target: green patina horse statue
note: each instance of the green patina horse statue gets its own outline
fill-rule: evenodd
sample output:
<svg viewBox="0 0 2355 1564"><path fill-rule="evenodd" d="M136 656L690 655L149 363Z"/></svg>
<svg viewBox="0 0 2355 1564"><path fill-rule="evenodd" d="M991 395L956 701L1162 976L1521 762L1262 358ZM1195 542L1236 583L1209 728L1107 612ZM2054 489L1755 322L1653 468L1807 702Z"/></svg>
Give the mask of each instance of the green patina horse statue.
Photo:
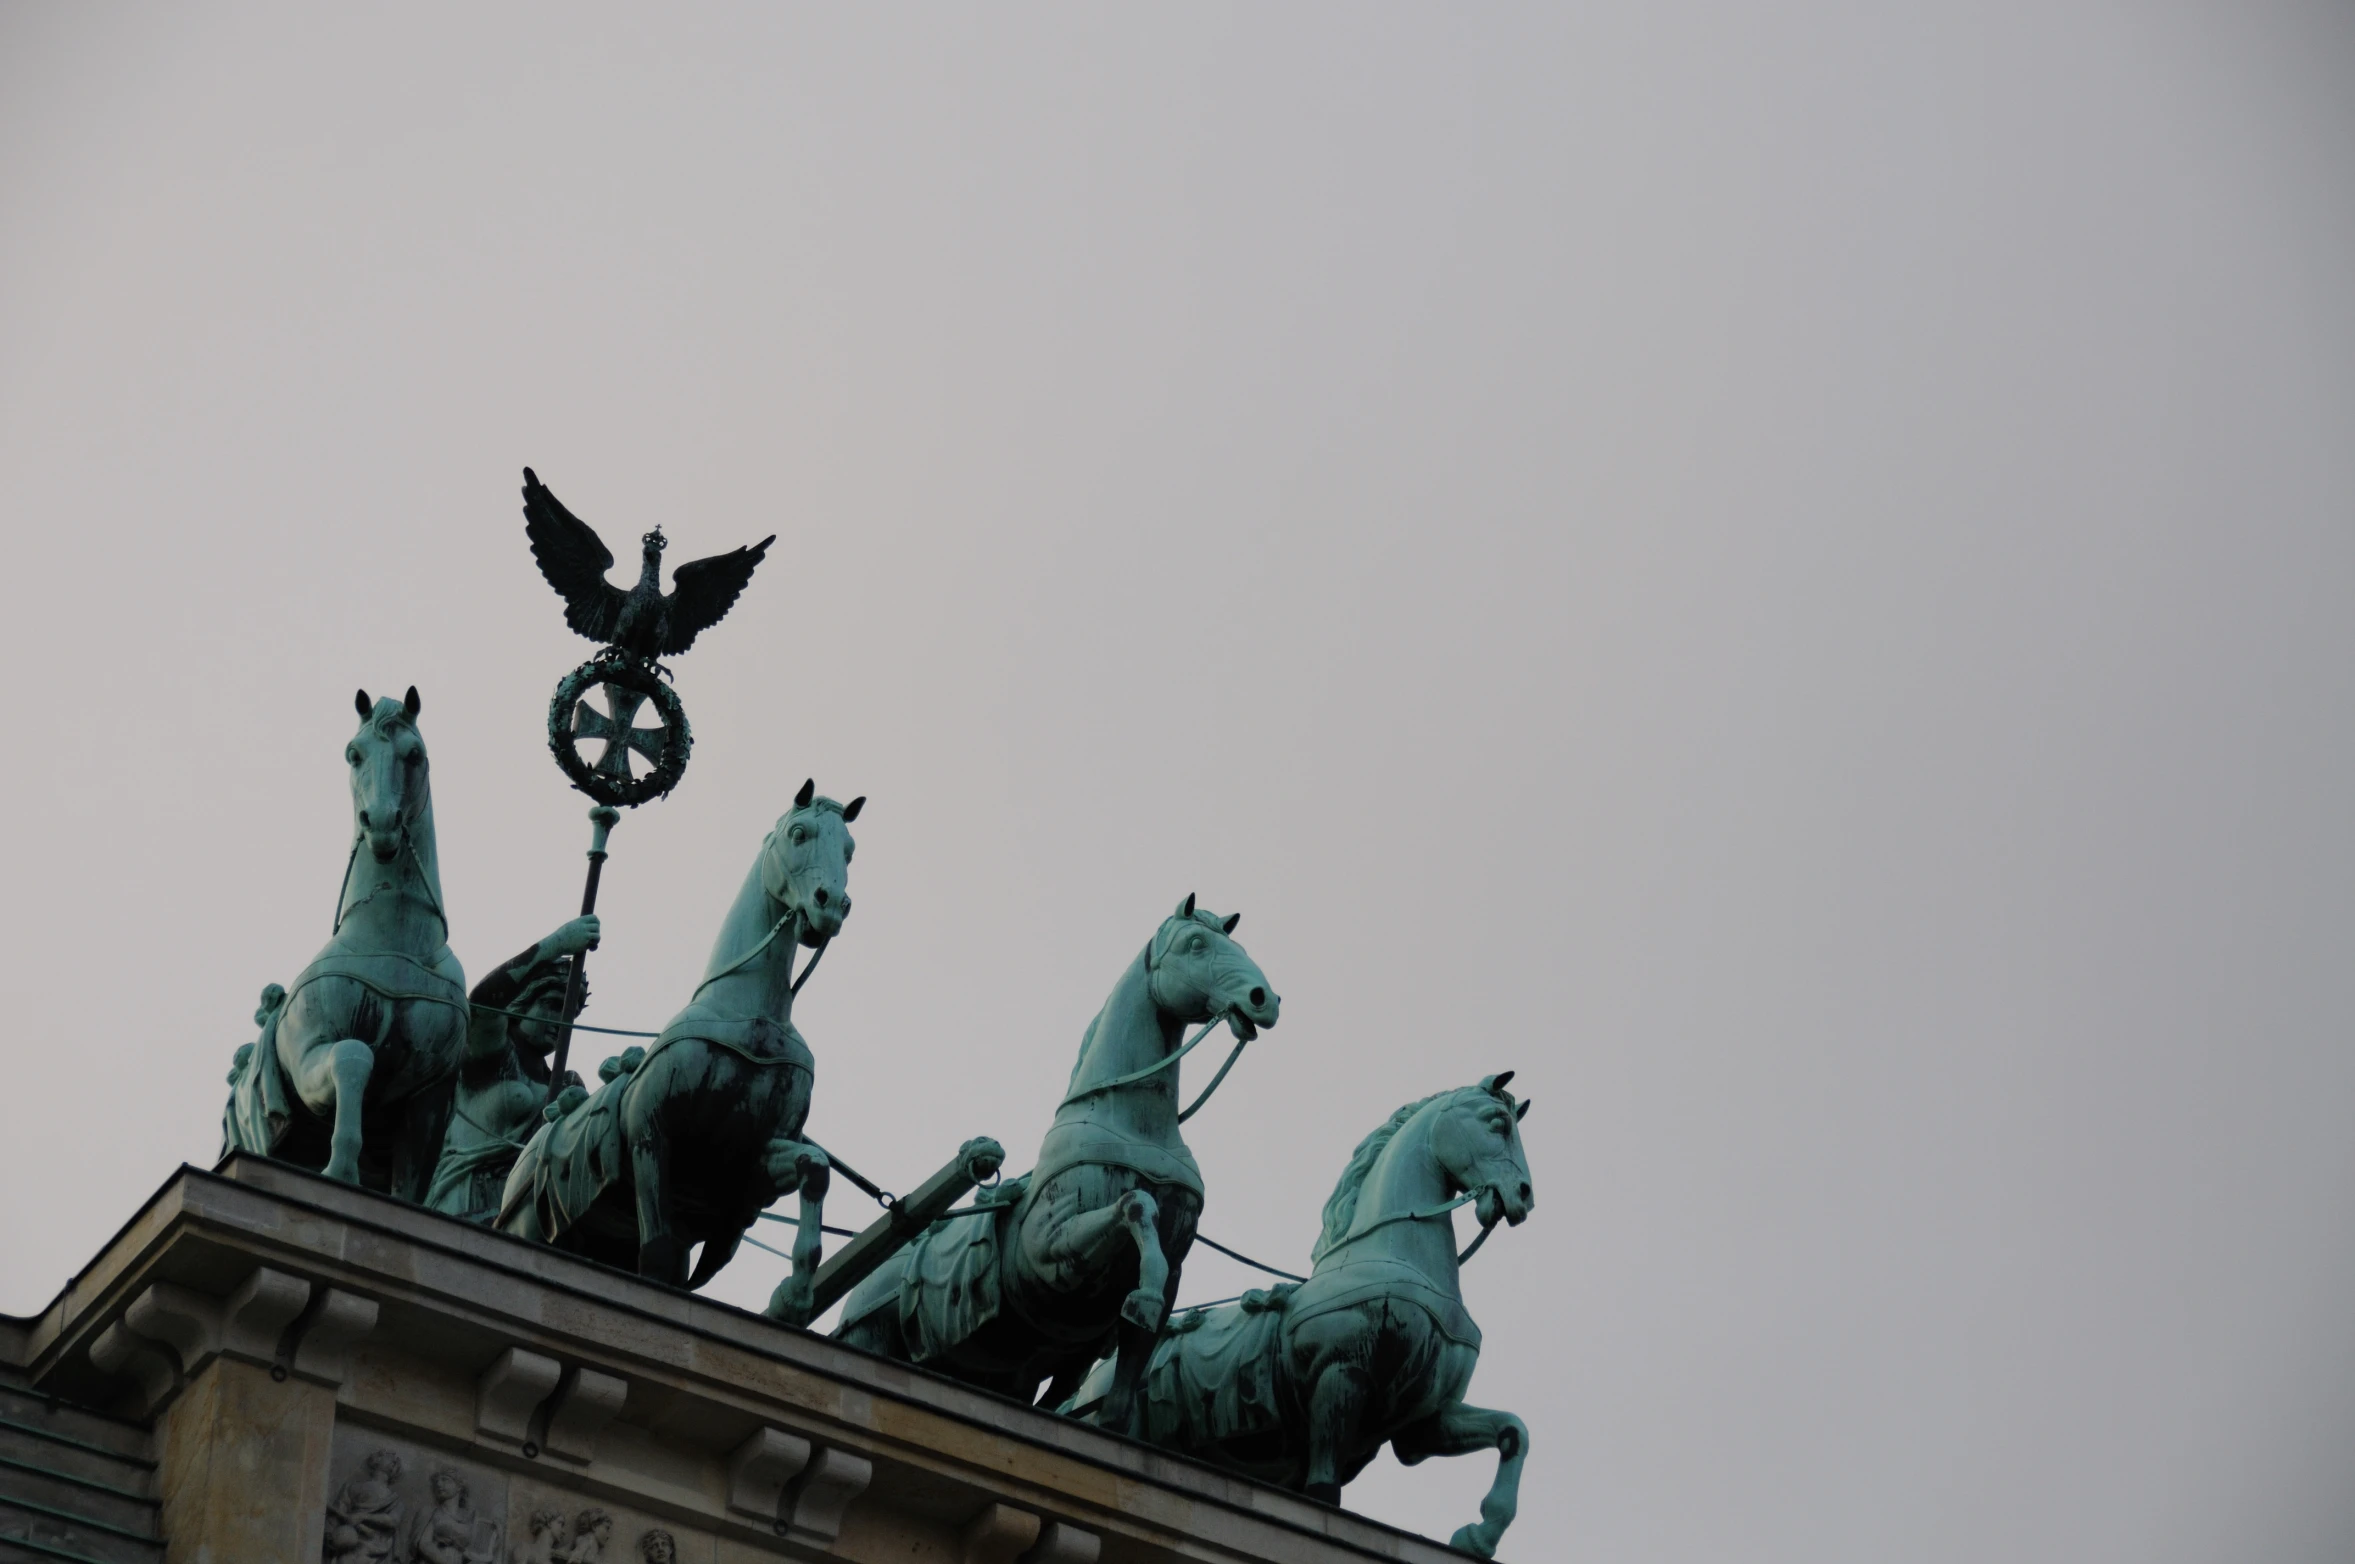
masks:
<svg viewBox="0 0 2355 1564"><path fill-rule="evenodd" d="M1203 1203L1202 1177L1181 1136L1176 1064L1185 1025L1226 1021L1241 1044L1276 1022L1280 1002L1264 975L1231 937L1238 918L1219 919L1188 897L1128 967L1086 1033L1065 1095L1031 1172L987 1193L974 1214L943 1218L854 1290L835 1335L864 1350L923 1364L959 1379L1030 1402L1048 1380L1050 1402L1066 1398L1094 1359L1115 1348L1119 1367L1098 1417L1107 1427L1127 1428L1136 1384L1169 1308Z"/></svg>
<svg viewBox="0 0 2355 1564"><path fill-rule="evenodd" d="M1359 1145L1328 1203L1310 1277L1221 1307L1182 1313L1154 1350L1142 1387L1141 1435L1146 1441L1331 1503L1387 1440L1402 1463L1495 1448L1502 1459L1477 1523L1457 1530L1450 1545L1489 1558L1514 1516L1528 1436L1520 1417L1467 1405L1462 1399L1477 1364L1481 1335L1462 1303L1450 1212L1471 1201L1485 1234L1500 1220L1517 1226L1534 1204L1518 1123L1530 1105L1506 1092L1507 1073L1405 1105ZM1099 1363L1076 1397L1076 1405L1115 1392L1115 1365Z"/></svg>
<svg viewBox="0 0 2355 1564"><path fill-rule="evenodd" d="M800 1195L793 1270L772 1310L794 1324L807 1321L830 1167L820 1149L799 1139L811 1104L814 1059L791 1020L792 998L848 915L847 874L855 846L848 830L865 799L839 804L806 784L766 838L721 928L704 976L689 1001L648 1048L607 1063L605 1086L536 1132L508 1178L496 1226L674 1285L700 1286L726 1264L760 1211L790 1191ZM792 972L795 951L804 945L814 952L799 981ZM686 1262L695 1244L703 1246L691 1277Z"/></svg>
<svg viewBox="0 0 2355 1564"><path fill-rule="evenodd" d="M355 696L361 726L346 747L353 812L353 838L330 941L274 1005L265 997L262 1035L236 1077L225 1125L230 1148L261 1152L414 1201L423 1199L441 1146L469 1018L463 972L451 949L442 905L426 750L418 729L419 696L412 687L402 702Z"/></svg>

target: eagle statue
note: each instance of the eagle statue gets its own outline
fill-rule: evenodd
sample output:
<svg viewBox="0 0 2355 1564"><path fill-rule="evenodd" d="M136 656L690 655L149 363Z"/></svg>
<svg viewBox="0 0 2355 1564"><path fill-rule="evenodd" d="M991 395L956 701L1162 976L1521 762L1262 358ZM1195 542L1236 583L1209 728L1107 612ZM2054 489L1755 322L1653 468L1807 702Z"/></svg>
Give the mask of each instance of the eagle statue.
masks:
<svg viewBox="0 0 2355 1564"><path fill-rule="evenodd" d="M593 529L570 512L527 466L522 490L527 531L534 556L544 577L564 600L566 623L579 634L645 663L689 650L699 633L720 621L734 604L775 537L676 567L671 593L661 591L659 569L666 542L659 527L643 536L642 570L637 584L625 592L605 579L615 557Z"/></svg>

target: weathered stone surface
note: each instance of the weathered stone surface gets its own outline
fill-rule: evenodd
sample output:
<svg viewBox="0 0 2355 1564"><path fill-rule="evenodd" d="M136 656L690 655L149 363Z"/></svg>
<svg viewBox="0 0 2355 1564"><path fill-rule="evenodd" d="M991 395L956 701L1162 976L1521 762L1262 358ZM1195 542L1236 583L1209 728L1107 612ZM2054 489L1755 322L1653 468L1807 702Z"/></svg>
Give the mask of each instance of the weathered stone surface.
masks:
<svg viewBox="0 0 2355 1564"><path fill-rule="evenodd" d="M320 1558L328 1487L328 1456L336 1425L336 1399L329 1389L232 1358L216 1357L183 1388L161 1421L159 1490L173 1564L250 1564L254 1560Z"/></svg>

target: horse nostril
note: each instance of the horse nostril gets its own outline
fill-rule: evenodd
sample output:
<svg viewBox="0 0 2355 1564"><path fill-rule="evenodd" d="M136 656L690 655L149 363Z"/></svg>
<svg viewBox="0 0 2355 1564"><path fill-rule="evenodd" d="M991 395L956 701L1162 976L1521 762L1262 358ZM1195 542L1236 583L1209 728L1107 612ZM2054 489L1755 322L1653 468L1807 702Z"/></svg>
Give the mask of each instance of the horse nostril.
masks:
<svg viewBox="0 0 2355 1564"><path fill-rule="evenodd" d="M814 890L814 900L818 906L823 907L827 905L830 899L828 890L821 886Z"/></svg>
<svg viewBox="0 0 2355 1564"><path fill-rule="evenodd" d="M1525 1206L1532 1202L1532 1190L1528 1182L1523 1182L1519 1188L1519 1198Z"/></svg>
<svg viewBox="0 0 2355 1564"><path fill-rule="evenodd" d="M1263 1005L1266 1000L1266 992L1263 987L1254 986L1249 993L1249 1000L1252 1005L1257 1006Z"/></svg>

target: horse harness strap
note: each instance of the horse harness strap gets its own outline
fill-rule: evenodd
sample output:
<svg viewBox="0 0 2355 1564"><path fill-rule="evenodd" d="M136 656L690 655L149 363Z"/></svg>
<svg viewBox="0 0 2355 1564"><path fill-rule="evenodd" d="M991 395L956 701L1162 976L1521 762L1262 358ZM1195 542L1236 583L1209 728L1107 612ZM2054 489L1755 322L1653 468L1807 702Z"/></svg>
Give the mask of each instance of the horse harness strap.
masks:
<svg viewBox="0 0 2355 1564"><path fill-rule="evenodd" d="M405 819L402 826L403 850L417 866L419 883L424 889L426 901L443 928L446 940L449 927L447 916L435 893L432 878L425 873L422 860L417 854L413 835ZM348 891L352 869L364 834L355 834L338 893L335 916L331 926L331 936L339 934L346 910L343 901L344 894Z"/></svg>
<svg viewBox="0 0 2355 1564"><path fill-rule="evenodd" d="M692 1005L711 984L742 970L769 948L788 925L796 922L798 915L795 910L789 909L776 922L765 936L741 957L722 970L703 979L689 998Z"/></svg>
<svg viewBox="0 0 2355 1564"><path fill-rule="evenodd" d="M1444 1217L1476 1199L1490 1187L1483 1184L1468 1190L1451 1200L1429 1208L1394 1213L1380 1218L1345 1235L1323 1250L1318 1260L1383 1228L1396 1222L1432 1220ZM1485 1241L1495 1224L1485 1223L1481 1232L1458 1257L1459 1266L1468 1260Z"/></svg>
<svg viewBox="0 0 2355 1564"><path fill-rule="evenodd" d="M468 1001L443 994L392 990L368 977L350 971L320 970L326 963L333 961L394 959L408 962L432 974L432 969L416 958L395 952L371 952L321 958L305 968L288 989L282 1008L291 1004L297 994L319 978L337 978L355 983L387 1002L411 1001L444 1005L464 1012L470 1009ZM388 1010L380 1023L375 1043L381 1044L390 1027L392 1018Z"/></svg>
<svg viewBox="0 0 2355 1564"><path fill-rule="evenodd" d="M1447 1338L1477 1349L1483 1337L1459 1296L1451 1296L1412 1267L1394 1260L1382 1259L1344 1268L1344 1272L1362 1270L1368 1274L1358 1278L1323 1272L1329 1286L1303 1300L1304 1287L1294 1289L1284 1301L1283 1316L1287 1328L1373 1299L1414 1304L1427 1314Z"/></svg>
<svg viewBox="0 0 2355 1564"><path fill-rule="evenodd" d="M1175 1065L1205 1039L1223 1018L1214 1016L1199 1029L1195 1035L1179 1048L1150 1065L1124 1074L1107 1081L1073 1091L1057 1107L1065 1107L1091 1096L1137 1083ZM1242 1045L1239 1041L1236 1052L1240 1051Z"/></svg>

